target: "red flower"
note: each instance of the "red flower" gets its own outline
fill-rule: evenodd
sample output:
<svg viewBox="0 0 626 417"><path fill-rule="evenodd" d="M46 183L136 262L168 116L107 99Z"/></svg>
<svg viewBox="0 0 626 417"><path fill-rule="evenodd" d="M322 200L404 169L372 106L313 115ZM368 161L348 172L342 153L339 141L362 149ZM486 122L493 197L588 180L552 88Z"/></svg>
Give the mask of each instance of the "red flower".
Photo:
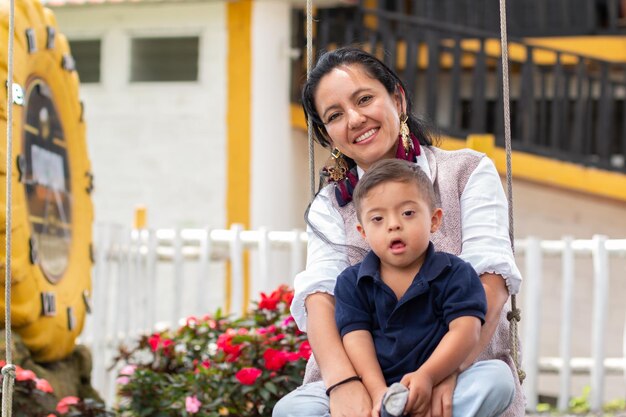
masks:
<svg viewBox="0 0 626 417"><path fill-rule="evenodd" d="M206 360L201 363L200 366L196 366L199 361L195 360L194 361L195 370L194 368L194 374L196 374L200 373L201 369L202 368L206 369L210 369L211 366L210 361Z"/></svg>
<svg viewBox="0 0 626 417"><path fill-rule="evenodd" d="M65 397L59 401L56 407L56 411L60 413L61 414L65 414L69 412L69 406L77 404L80 401L78 397L70 396L66 397Z"/></svg>
<svg viewBox="0 0 626 417"><path fill-rule="evenodd" d="M159 333L154 333L153 335L149 337L148 342L151 348L152 352L156 352L159 346L161 341L161 337Z"/></svg>
<svg viewBox="0 0 626 417"><path fill-rule="evenodd" d="M242 345L238 344L233 344L233 337L237 334L233 329L229 329L224 333L219 335L217 342L218 348L222 350L226 353L226 362L235 362L241 353Z"/></svg>
<svg viewBox="0 0 626 417"><path fill-rule="evenodd" d="M18 366L16 366L16 380L19 381L36 381L37 378L36 375L33 371L24 369Z"/></svg>
<svg viewBox="0 0 626 417"><path fill-rule="evenodd" d="M268 296L262 292L261 295L261 300L258 305L258 309L276 310L278 304L281 300L281 294L279 290L273 292Z"/></svg>
<svg viewBox="0 0 626 417"><path fill-rule="evenodd" d="M268 339L273 342L277 342L285 338L285 335L283 334L278 334Z"/></svg>
<svg viewBox="0 0 626 417"><path fill-rule="evenodd" d="M302 357L300 353L298 352L285 352L285 357L288 362L293 362L298 360Z"/></svg>
<svg viewBox="0 0 626 417"><path fill-rule="evenodd" d="M37 378L36 380L35 378L36 385L36 389L40 390L40 391L48 393L52 393L53 389L47 380Z"/></svg>
<svg viewBox="0 0 626 417"><path fill-rule="evenodd" d="M294 297L294 292L290 290L291 291L284 292L281 300L288 306L290 306Z"/></svg>
<svg viewBox="0 0 626 417"><path fill-rule="evenodd" d="M304 341L299 347L299 348L298 352L303 359L308 360L311 354L311 349L310 345L308 341Z"/></svg>
<svg viewBox="0 0 626 417"><path fill-rule="evenodd" d="M170 339L164 339L161 341L161 345L163 349L163 353L169 357L172 353L174 345L174 341Z"/></svg>
<svg viewBox="0 0 626 417"><path fill-rule="evenodd" d="M255 382L262 373L260 369L252 367L247 367L249 368L244 368L237 372L235 376L240 383L244 385L251 385L255 383Z"/></svg>
<svg viewBox="0 0 626 417"><path fill-rule="evenodd" d="M277 350L275 349L269 348L263 353L263 357L265 362L265 366L268 370L275 371L280 370L284 366L288 359L287 358L284 351Z"/></svg>

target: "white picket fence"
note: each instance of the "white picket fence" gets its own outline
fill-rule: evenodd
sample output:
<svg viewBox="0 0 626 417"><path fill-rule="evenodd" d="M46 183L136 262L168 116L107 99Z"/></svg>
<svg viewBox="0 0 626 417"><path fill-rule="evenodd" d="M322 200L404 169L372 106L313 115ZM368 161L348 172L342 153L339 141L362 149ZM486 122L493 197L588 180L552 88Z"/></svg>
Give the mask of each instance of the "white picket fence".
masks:
<svg viewBox="0 0 626 417"><path fill-rule="evenodd" d="M282 283L291 283L293 276L304 267L307 234L302 231L243 230L240 225L234 225L228 230L192 229L135 230L99 224L96 230L96 261L93 277L93 314L89 317L80 341L90 347L94 356L93 385L111 405L114 401L116 369L108 370L120 344L131 343L138 334L179 322L183 317L214 312L218 306L230 306L230 312L241 312L247 304L246 291L254 298L261 291L270 291ZM516 255L524 276L521 305L523 317L520 330L523 347L523 366L527 376L524 386L530 411L535 409L542 379L551 374L558 374L558 408L565 411L569 397L580 392L571 393L573 375L584 374L591 389L590 402L593 410L599 410L604 400L605 377L617 374L626 379L626 316L622 307L618 339L613 333L607 338L606 326L611 298L609 283L612 279L616 289L626 295L626 268L610 271L610 259L626 259L626 239L610 240L599 235L589 240L542 240L530 238L516 240ZM559 347L556 356L546 356L540 351L543 320L547 302L559 304ZM590 330L575 343L590 353L584 357L572 356L572 340L580 324L575 317L581 304L591 310ZM544 276L560 274L560 294L554 296L543 290ZM245 285L244 259L246 252L251 256L251 281ZM575 296L576 283L587 282L592 293ZM591 272L575 270L580 259L588 259L592 264ZM547 260L560 257L560 266L550 266ZM230 283L226 277L226 261L230 261ZM615 340L620 340L621 349L616 349ZM613 352L614 357L607 357L607 351Z"/></svg>

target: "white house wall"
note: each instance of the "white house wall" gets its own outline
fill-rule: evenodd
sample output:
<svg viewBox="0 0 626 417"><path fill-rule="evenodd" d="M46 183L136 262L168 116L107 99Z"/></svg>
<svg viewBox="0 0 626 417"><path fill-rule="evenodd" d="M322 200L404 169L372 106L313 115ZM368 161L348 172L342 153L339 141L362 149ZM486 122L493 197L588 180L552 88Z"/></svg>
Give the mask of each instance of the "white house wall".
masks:
<svg viewBox="0 0 626 417"><path fill-rule="evenodd" d="M225 167L226 137L225 112L227 96L225 2L218 1L192 4L107 5L86 7L65 7L54 9L60 29L70 39L102 39L101 83L81 85L81 95L85 103L88 141L95 177L94 201L97 221L131 224L135 207L144 204L148 209L148 224L154 227L187 227L200 226L225 227ZM198 82L154 82L130 83L130 40L136 36L199 36Z"/></svg>

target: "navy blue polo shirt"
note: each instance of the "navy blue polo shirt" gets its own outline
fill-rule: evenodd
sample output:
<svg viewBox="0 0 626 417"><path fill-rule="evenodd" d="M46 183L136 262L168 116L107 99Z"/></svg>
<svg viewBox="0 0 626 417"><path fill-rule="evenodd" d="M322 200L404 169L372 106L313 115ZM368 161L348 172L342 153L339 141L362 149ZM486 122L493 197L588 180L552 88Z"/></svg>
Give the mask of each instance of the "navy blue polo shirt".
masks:
<svg viewBox="0 0 626 417"><path fill-rule="evenodd" d="M371 332L375 346L375 350L387 384L398 383L405 374L415 371L428 359L448 330L450 321L462 316L476 316L484 323L487 305L484 289L478 276L470 264L451 254L436 251L430 242L424 263L404 295L399 301L392 289L382 281L380 274L380 260L371 250L361 263L347 268L338 277L335 289L335 315L339 331L342 337L351 331L364 330Z"/></svg>

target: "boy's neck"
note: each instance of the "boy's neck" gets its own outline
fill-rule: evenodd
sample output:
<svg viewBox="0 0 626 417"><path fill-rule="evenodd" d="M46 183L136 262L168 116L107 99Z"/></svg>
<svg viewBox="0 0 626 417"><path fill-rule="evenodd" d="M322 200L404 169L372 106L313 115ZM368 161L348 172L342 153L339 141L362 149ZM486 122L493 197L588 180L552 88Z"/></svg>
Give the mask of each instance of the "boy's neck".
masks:
<svg viewBox="0 0 626 417"><path fill-rule="evenodd" d="M426 252L420 256L416 262L404 268L401 268L384 262L380 259L380 275L383 282L393 290L398 300L404 295L423 265L426 256Z"/></svg>

